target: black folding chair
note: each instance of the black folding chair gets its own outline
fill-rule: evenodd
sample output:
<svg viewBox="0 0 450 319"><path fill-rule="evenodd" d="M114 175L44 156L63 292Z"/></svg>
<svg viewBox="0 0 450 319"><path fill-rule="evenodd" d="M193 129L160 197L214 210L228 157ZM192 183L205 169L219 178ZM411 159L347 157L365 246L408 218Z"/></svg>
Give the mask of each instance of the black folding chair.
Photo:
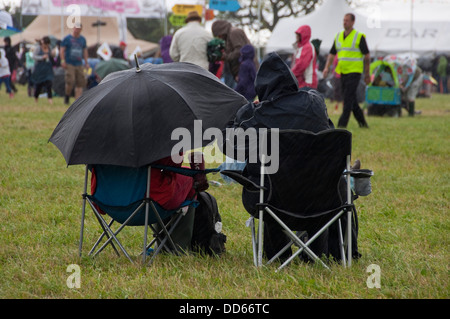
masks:
<svg viewBox="0 0 450 319"><path fill-rule="evenodd" d="M348 130L335 129L323 131L317 134L301 130L272 130L263 136L265 140L277 138L279 142L271 145L278 145L278 158L273 158L274 150L271 150L272 160L278 160L278 171L267 174L266 158L271 154L260 153L260 163L249 163L243 171L222 171L221 173L232 178L244 186L242 195L244 207L252 216L252 237L254 261L256 266L262 266L264 239L264 223L267 218L272 223L277 223L290 240L268 263L278 258L282 253L293 245L300 247L279 268L283 268L299 254L305 252L310 258L328 268L318 255L309 247L335 222L339 224L339 233L338 237L342 264L350 266L352 262L352 242L351 238L352 228L352 213L356 213L350 184L351 134ZM312 221L320 224L319 230L314 234L308 233L308 239L305 243L298 237ZM346 236L344 241L340 218L347 214ZM255 223L253 218L259 219L258 232Z"/></svg>

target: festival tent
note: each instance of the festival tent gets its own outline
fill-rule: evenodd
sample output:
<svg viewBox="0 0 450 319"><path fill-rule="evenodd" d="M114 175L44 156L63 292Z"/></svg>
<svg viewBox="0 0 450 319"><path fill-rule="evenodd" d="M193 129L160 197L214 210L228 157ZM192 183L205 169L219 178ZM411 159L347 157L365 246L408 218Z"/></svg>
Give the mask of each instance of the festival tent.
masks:
<svg viewBox="0 0 450 319"><path fill-rule="evenodd" d="M20 32L20 30L19 30L15 27L13 19L10 13L7 12L3 10L0 10L0 37L3 37L10 36L16 33Z"/></svg>
<svg viewBox="0 0 450 319"><path fill-rule="evenodd" d="M300 25L309 25L312 30L311 39L321 39L321 54L327 54L332 46L336 33L343 29L343 18L345 14L350 12L354 14L356 18L354 28L365 33L369 48L372 56L383 56L389 54L393 54L409 52L415 53L421 56L432 56L437 54L450 52L450 20L441 14L435 14L439 12L449 12L450 5L437 2L431 2L426 4L416 2L413 7L412 20L409 2L402 1L399 5L395 6L387 2L378 2L374 5L356 10L350 7L345 0L324 0L322 5L311 13L300 17L290 17L281 19L276 25L266 46L266 53L275 51L281 54L294 53L295 31Z"/></svg>
<svg viewBox="0 0 450 319"><path fill-rule="evenodd" d="M119 27L118 19L115 17L107 17L81 16L82 34L85 38L89 47L102 44L107 43L111 46L118 46L120 42ZM13 46L23 41L30 43L35 43L36 39L40 39L48 34L60 39L62 33L64 37L72 32L68 27L66 23L69 17L65 16L61 20L61 16L51 15L39 15L27 27L23 32L11 36ZM144 56L148 53L154 52L159 48L158 44L134 38L130 31L127 29L127 53L130 54L139 46ZM100 21L100 27L95 25ZM63 32L61 32L61 26L63 26Z"/></svg>
<svg viewBox="0 0 450 319"><path fill-rule="evenodd" d="M11 15L7 12L6 11L0 10L0 25L4 24L4 25L8 26L12 26L13 24L13 20Z"/></svg>

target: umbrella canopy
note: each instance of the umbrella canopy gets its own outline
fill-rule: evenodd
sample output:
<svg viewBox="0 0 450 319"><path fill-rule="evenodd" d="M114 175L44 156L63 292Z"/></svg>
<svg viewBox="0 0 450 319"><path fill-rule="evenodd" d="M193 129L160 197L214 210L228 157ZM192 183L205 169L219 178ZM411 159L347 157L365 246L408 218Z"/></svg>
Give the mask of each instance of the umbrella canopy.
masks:
<svg viewBox="0 0 450 319"><path fill-rule="evenodd" d="M408 54L401 55L390 55L386 56L383 60L392 64L396 72L398 78L398 82L402 85L406 85L409 79L412 79L416 71L417 67L417 61L415 57L412 57Z"/></svg>
<svg viewBox="0 0 450 319"><path fill-rule="evenodd" d="M245 98L224 84L209 71L190 63L172 63L157 65L147 63L140 68L115 72L109 75L97 86L87 91L69 107L57 126L49 140L61 151L68 165L79 164L107 164L134 167L140 167L165 157L172 155L174 146L179 145L181 137L177 136L172 141L172 132L176 129L187 129L191 138L195 138L194 120L202 120L202 133L208 128L224 129L239 108L247 102ZM202 139L202 146L207 145L211 140Z"/></svg>
<svg viewBox="0 0 450 319"><path fill-rule="evenodd" d="M126 60L116 58L112 58L108 60L103 60L97 63L95 67L95 73L102 79L104 78L111 73L118 71L120 71L130 69L130 66Z"/></svg>

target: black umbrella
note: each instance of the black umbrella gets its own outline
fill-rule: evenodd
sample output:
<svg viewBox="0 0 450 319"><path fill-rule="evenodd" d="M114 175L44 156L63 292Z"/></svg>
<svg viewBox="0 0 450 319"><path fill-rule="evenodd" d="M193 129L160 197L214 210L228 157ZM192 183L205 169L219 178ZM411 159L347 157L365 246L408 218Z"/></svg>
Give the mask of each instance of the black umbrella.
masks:
<svg viewBox="0 0 450 319"><path fill-rule="evenodd" d="M83 93L81 97L72 104L63 116L49 140L62 152L68 165L79 164L107 164L134 167L139 167L171 155L175 145L179 145L182 137L176 135L172 141L172 132L176 129L184 128L191 132L191 138L194 138L194 120L202 120L202 130L209 128L224 129L239 108L247 102L245 98L226 86L210 72L198 66L188 63L172 63L157 65L147 63L139 67L110 74L97 86ZM201 143L203 147L212 141L204 139Z"/></svg>

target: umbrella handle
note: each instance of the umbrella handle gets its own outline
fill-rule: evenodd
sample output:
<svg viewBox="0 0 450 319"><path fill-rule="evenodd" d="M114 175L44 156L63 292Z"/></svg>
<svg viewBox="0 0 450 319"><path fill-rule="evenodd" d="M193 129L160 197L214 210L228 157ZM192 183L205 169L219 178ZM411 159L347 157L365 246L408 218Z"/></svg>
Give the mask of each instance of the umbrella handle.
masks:
<svg viewBox="0 0 450 319"><path fill-rule="evenodd" d="M139 73L141 70L141 68L140 68L137 56L137 54L134 55L136 66L136 73Z"/></svg>

